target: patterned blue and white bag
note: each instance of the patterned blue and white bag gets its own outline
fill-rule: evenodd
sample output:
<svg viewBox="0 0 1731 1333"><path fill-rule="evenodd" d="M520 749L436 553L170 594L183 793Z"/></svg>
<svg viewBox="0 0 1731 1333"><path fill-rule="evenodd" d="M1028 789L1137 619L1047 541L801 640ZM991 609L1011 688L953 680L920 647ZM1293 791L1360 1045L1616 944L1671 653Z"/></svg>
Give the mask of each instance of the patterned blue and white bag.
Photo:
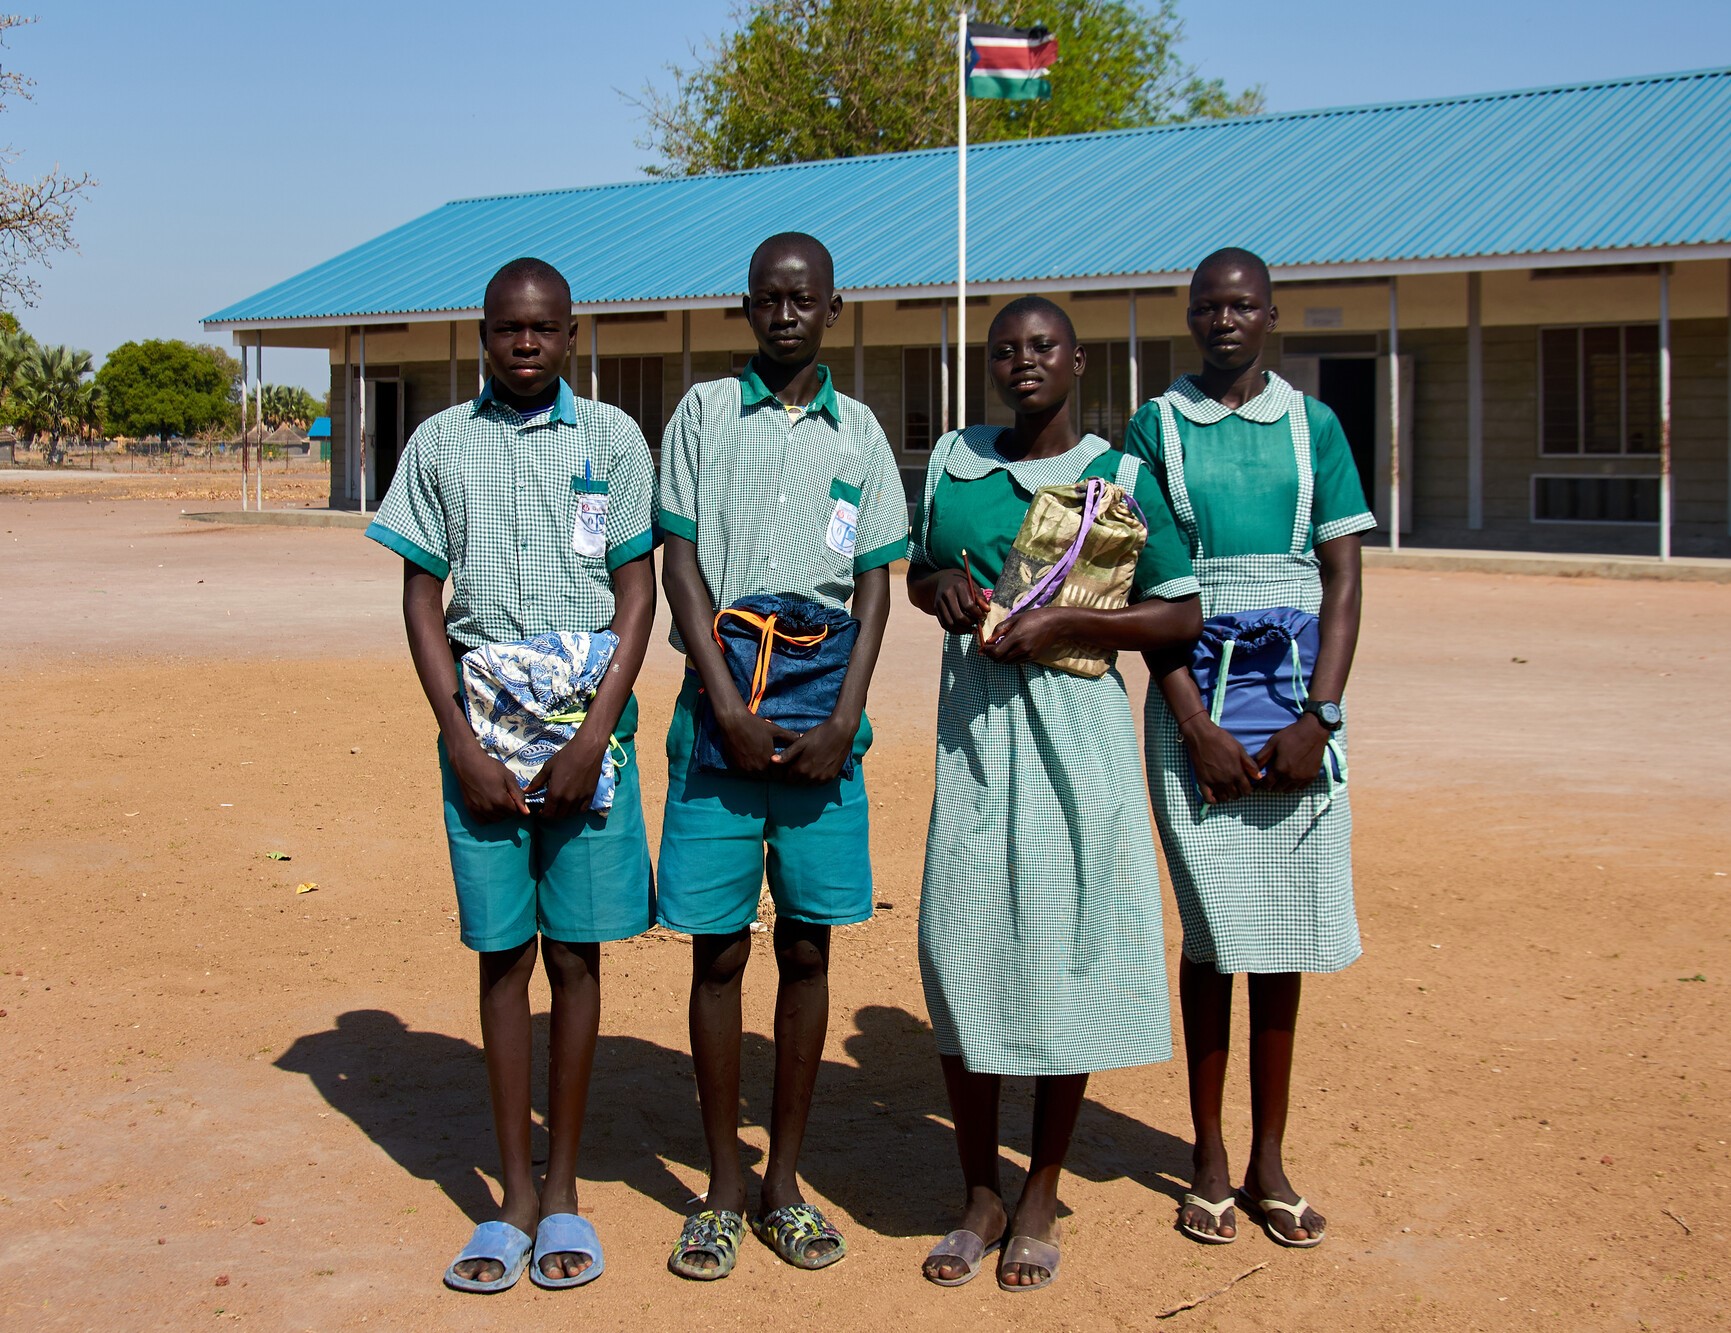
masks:
<svg viewBox="0 0 1731 1333"><path fill-rule="evenodd" d="M460 660L461 697L467 718L485 752L506 764L526 791L543 765L574 736L606 674L618 643L617 636L606 630L589 633L550 632L519 642L486 645L465 653ZM612 806L619 767L625 762L625 751L616 738L610 737L590 810L605 816ZM527 798L532 810L543 802L544 793L537 791Z"/></svg>

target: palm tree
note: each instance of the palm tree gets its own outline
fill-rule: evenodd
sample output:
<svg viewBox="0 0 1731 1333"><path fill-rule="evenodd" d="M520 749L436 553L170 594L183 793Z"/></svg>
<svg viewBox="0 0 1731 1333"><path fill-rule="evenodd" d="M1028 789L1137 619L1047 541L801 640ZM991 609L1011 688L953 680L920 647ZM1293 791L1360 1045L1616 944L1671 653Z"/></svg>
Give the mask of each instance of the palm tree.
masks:
<svg viewBox="0 0 1731 1333"><path fill-rule="evenodd" d="M81 399L85 389L85 378L93 373L91 353L65 345L49 346L33 345L26 353L17 373L17 385L13 392L21 422L32 435L46 433L50 436L49 462L59 463L63 457L59 442L67 430L80 430L83 425Z"/></svg>

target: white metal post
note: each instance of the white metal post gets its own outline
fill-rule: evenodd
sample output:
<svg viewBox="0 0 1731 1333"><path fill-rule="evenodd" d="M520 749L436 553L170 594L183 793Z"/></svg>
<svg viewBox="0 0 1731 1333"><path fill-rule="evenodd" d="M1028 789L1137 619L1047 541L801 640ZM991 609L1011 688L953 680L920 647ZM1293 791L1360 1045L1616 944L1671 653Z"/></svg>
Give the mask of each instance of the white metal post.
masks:
<svg viewBox="0 0 1731 1333"><path fill-rule="evenodd" d="M358 456L359 498L359 512L364 515L368 512L367 507L367 425L366 402L366 326L360 326L358 341L358 371L357 416L359 428Z"/></svg>
<svg viewBox="0 0 1731 1333"><path fill-rule="evenodd" d="M1127 420L1134 415L1140 405L1139 350L1137 292L1132 289L1128 294L1128 399Z"/></svg>
<svg viewBox="0 0 1731 1333"><path fill-rule="evenodd" d="M1481 274L1475 271L1468 275L1467 306L1468 321L1467 342L1467 517L1469 530L1478 531L1484 528L1483 497L1483 456L1484 434L1482 302Z"/></svg>
<svg viewBox="0 0 1731 1333"><path fill-rule="evenodd" d="M263 402L262 395L265 381L263 376L262 361L263 333L260 329L256 335L255 358L256 365L258 420L260 435L257 457L257 468L255 480L255 507L259 512L263 511L262 482L264 470L263 463Z"/></svg>
<svg viewBox="0 0 1731 1333"><path fill-rule="evenodd" d="M682 380L683 388L686 392L691 388L693 381L692 346L691 335L691 310L681 311L682 363Z"/></svg>
<svg viewBox="0 0 1731 1333"><path fill-rule="evenodd" d="M592 401L599 401L599 354L598 331L598 315L590 314L590 397Z"/></svg>
<svg viewBox="0 0 1731 1333"><path fill-rule="evenodd" d="M1390 414L1389 429L1390 451L1389 476L1389 500L1390 550L1400 550L1401 492L1400 458L1401 445L1400 428L1401 415L1399 345L1398 278L1391 276L1389 280L1389 392Z"/></svg>
<svg viewBox="0 0 1731 1333"><path fill-rule="evenodd" d="M951 383L949 341L949 314L947 304L940 303L940 310L940 434L947 434L951 428Z"/></svg>
<svg viewBox="0 0 1731 1333"><path fill-rule="evenodd" d="M863 320L863 304L856 302L853 307L853 340L854 374L853 396L863 403L865 396L865 354Z"/></svg>
<svg viewBox="0 0 1731 1333"><path fill-rule="evenodd" d="M484 338L481 333L477 330L477 345L478 365L476 393L478 395L485 390L487 379L486 351Z"/></svg>
<svg viewBox="0 0 1731 1333"><path fill-rule="evenodd" d="M449 406L455 406L458 401L457 323L453 320L449 325Z"/></svg>
<svg viewBox="0 0 1731 1333"><path fill-rule="evenodd" d="M1659 553L1661 561L1670 561L1672 553L1672 384L1670 313L1670 264L1661 264L1659 275L1659 308L1658 331L1660 435Z"/></svg>
<svg viewBox="0 0 1731 1333"><path fill-rule="evenodd" d="M238 335L242 376L242 387L240 447L241 451L240 466L242 512L249 508L248 420L249 408L249 363L248 352L243 335Z"/></svg>
<svg viewBox="0 0 1731 1333"><path fill-rule="evenodd" d="M968 98L966 69L968 14L963 10L958 12L958 274L957 354L956 393L954 420L956 430L966 426L967 342L967 102Z"/></svg>
<svg viewBox="0 0 1731 1333"><path fill-rule="evenodd" d="M352 338L352 330L345 327L343 334L343 365L341 382L344 388L343 412L344 422L344 446L343 463L345 474L340 489L335 474L337 464L333 438L332 460L332 481L331 500L333 505L341 498L346 498L346 469L348 460L352 457L354 426ZM334 411L335 403L334 389L331 397Z"/></svg>

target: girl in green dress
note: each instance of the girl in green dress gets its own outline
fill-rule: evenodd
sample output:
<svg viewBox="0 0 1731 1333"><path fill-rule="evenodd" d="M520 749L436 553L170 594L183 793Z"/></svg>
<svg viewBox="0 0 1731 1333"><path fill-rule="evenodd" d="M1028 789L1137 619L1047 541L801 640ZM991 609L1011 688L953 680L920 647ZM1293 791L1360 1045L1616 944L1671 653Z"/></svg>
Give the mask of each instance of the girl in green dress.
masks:
<svg viewBox="0 0 1731 1333"><path fill-rule="evenodd" d="M1252 1142L1239 1202L1257 1214L1270 1238L1293 1247L1321 1243L1325 1219L1292 1188L1282 1158L1301 973L1339 971L1361 953L1352 897L1349 799L1345 789L1318 777L1327 747L1346 753L1340 703L1354 654L1360 618L1360 532L1373 527L1345 436L1330 410L1263 369L1263 345L1278 320L1265 264L1253 254L1233 248L1209 256L1193 275L1187 320L1205 364L1201 375L1184 377L1134 415L1125 450L1150 464L1188 541L1206 616L1287 606L1320 615L1321 642L1304 714L1253 755L1211 720L1183 654L1156 662L1145 718L1150 789L1184 929L1180 990L1195 1137L1192 1186L1180 1210L1179 1229L1204 1243L1227 1243L1236 1236L1236 1216L1221 1123L1234 972L1249 973Z"/></svg>
<svg viewBox="0 0 1731 1333"><path fill-rule="evenodd" d="M909 596L946 630L939 695L936 776L920 910L921 974L946 1080L966 1188L962 1219L925 1261L927 1279L957 1286L977 1273L983 1254L1001 1245L998 1284L1015 1292L1047 1285L1057 1273L1057 1183L1090 1071L1167 1060L1171 1050L1157 867L1147 853L1153 834L1135 774L1139 758L1131 710L1117 669L1091 681L1031 661L1055 642L1082 642L1124 652L1184 648L1200 629L1195 580L1159 488L1147 470L1093 435L1078 437L1067 402L1087 359L1063 310L1032 296L1010 303L993 321L986 347L995 389L1016 416L1012 428L978 426L945 435L934 447L910 557ZM1036 489L1093 477L1114 481L1136 497L1151 525L1127 607L1111 611L1049 607L1019 614L983 647L974 632ZM999 1080L1005 1075L1037 1079L1031 1168L1012 1221L1002 1200L998 1170Z"/></svg>

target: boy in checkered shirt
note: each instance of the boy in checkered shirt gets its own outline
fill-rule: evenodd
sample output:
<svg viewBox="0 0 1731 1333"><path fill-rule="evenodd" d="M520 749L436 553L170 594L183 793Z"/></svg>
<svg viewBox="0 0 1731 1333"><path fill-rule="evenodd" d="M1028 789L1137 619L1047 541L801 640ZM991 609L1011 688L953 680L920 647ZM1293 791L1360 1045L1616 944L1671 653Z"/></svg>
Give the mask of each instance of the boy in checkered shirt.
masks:
<svg viewBox="0 0 1731 1333"><path fill-rule="evenodd" d="M764 241L752 257L744 306L759 352L739 376L695 386L679 405L663 439L661 524L667 547L664 584L688 672L668 736L669 784L659 864L659 920L693 937L691 1039L711 1169L705 1208L687 1219L669 1262L674 1273L703 1281L726 1277L736 1260L748 1200L738 1143L740 996L765 871L776 908L776 1067L769 1151L754 1229L790 1265L814 1270L842 1259L846 1244L797 1184L797 1163L827 1029L830 928L867 920L873 909L863 757L872 735L863 710L888 615L888 565L906 554L906 500L890 446L868 407L837 392L818 357L823 337L842 312L829 252L812 236L786 232ZM834 712L798 736L755 714L737 691L712 632L717 612L754 593L789 596L852 612L860 626ZM692 761L703 696L728 765L723 774L700 769Z"/></svg>
<svg viewBox="0 0 1731 1333"><path fill-rule="evenodd" d="M479 954L480 1014L504 1192L497 1220L483 1222L445 1275L448 1286L485 1293L511 1287L525 1269L541 1287L574 1287L601 1275L604 1257L593 1225L580 1215L574 1177L599 1019L599 943L642 933L653 920L653 892L633 740L638 715L633 690L654 616L653 469L640 429L619 409L574 397L559 375L574 331L569 285L556 269L537 259L519 259L502 268L487 285L481 330L491 377L479 397L435 415L414 433L368 535L404 558L404 619L415 669L438 724L444 811L463 942ZM458 697L458 659L469 650L557 631L584 633L610 628L619 638L611 663L576 734L542 768L528 789L542 801L533 814L513 772L481 749ZM551 983L548 1156L544 1180L537 1189L531 1157L529 987L539 945ZM623 758L610 811L602 816L589 808L609 746ZM442 604L446 577L453 585L448 609Z"/></svg>

